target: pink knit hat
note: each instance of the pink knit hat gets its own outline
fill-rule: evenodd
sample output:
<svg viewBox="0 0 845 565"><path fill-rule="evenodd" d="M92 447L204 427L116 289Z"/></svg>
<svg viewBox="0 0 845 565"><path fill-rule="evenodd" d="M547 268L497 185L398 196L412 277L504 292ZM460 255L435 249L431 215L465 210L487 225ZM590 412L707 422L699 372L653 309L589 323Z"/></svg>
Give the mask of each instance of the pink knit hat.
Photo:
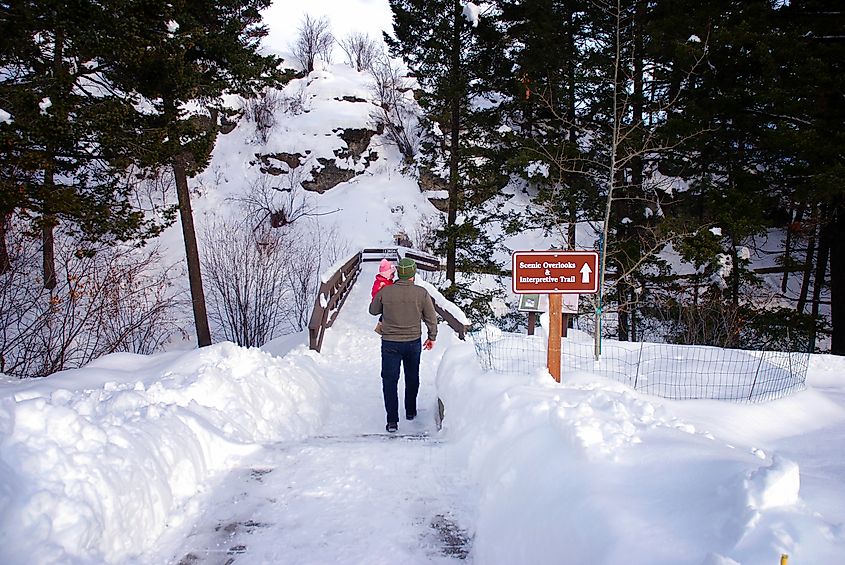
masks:
<svg viewBox="0 0 845 565"><path fill-rule="evenodd" d="M391 262L386 259L382 259L379 266L379 274L386 278L392 278L395 271L395 268Z"/></svg>

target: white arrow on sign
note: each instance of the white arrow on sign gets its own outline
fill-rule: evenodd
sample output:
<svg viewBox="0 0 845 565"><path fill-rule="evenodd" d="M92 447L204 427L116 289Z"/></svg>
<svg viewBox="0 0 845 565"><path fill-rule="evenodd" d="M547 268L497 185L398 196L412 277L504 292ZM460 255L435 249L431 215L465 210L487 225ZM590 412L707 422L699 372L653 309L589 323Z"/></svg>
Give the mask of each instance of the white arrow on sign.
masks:
<svg viewBox="0 0 845 565"><path fill-rule="evenodd" d="M587 284L590 282L590 275L592 271L589 265L585 263L580 271L582 278L582 283Z"/></svg>

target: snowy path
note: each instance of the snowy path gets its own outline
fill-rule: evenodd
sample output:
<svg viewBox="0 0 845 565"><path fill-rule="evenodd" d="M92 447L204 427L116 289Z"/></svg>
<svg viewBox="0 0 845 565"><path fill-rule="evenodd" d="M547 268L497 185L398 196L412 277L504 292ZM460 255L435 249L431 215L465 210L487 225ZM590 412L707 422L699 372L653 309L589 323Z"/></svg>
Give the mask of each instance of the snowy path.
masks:
<svg viewBox="0 0 845 565"><path fill-rule="evenodd" d="M438 438L434 420L435 401L434 376L442 351L425 352L421 363L420 414L414 422L401 421L398 435L384 433L384 413L381 395L379 337L372 330L376 320L366 312L373 266L367 264L333 328L328 331L318 364L333 402L321 435L302 441L267 445L224 479L203 503L203 508L180 549L170 555L169 562L183 564L278 563L297 564L464 563L471 544L460 523L466 520L467 485L451 468L448 449ZM441 332L451 331L443 324Z"/></svg>

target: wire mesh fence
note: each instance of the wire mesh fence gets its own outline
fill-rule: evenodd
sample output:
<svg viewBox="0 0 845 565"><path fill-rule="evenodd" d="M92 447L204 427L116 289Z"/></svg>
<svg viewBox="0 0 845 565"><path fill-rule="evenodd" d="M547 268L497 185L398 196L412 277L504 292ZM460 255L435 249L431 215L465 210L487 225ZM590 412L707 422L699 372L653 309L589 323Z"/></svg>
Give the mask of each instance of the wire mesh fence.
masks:
<svg viewBox="0 0 845 565"><path fill-rule="evenodd" d="M510 373L527 373L546 366L547 358L547 348L545 338L536 335L532 336L502 331L492 326L487 326L478 331L470 332L477 356L483 369L487 371Z"/></svg>
<svg viewBox="0 0 845 565"><path fill-rule="evenodd" d="M585 371L598 374L623 383L638 391L668 399L709 399L742 402L763 402L782 397L805 388L809 354L803 352L755 351L703 346L685 346L655 343L603 341L600 361L595 360L592 338L580 332L572 331L573 337L564 339L562 346L562 372ZM504 332L489 326L470 334L482 368L488 371L511 373L529 373L545 367L547 363L547 337Z"/></svg>

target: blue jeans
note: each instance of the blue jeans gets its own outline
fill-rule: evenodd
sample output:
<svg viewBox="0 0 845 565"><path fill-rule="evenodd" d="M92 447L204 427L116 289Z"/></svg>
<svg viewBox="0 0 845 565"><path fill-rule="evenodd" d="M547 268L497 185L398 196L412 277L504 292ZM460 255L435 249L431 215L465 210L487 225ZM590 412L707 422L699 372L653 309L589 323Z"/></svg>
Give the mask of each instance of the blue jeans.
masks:
<svg viewBox="0 0 845 565"><path fill-rule="evenodd" d="M421 352L421 339L408 342L382 341L382 366L381 373L383 389L384 402L388 423L398 423L398 383L401 363L404 370L405 382L405 415L417 415L416 401L419 388L419 368Z"/></svg>

